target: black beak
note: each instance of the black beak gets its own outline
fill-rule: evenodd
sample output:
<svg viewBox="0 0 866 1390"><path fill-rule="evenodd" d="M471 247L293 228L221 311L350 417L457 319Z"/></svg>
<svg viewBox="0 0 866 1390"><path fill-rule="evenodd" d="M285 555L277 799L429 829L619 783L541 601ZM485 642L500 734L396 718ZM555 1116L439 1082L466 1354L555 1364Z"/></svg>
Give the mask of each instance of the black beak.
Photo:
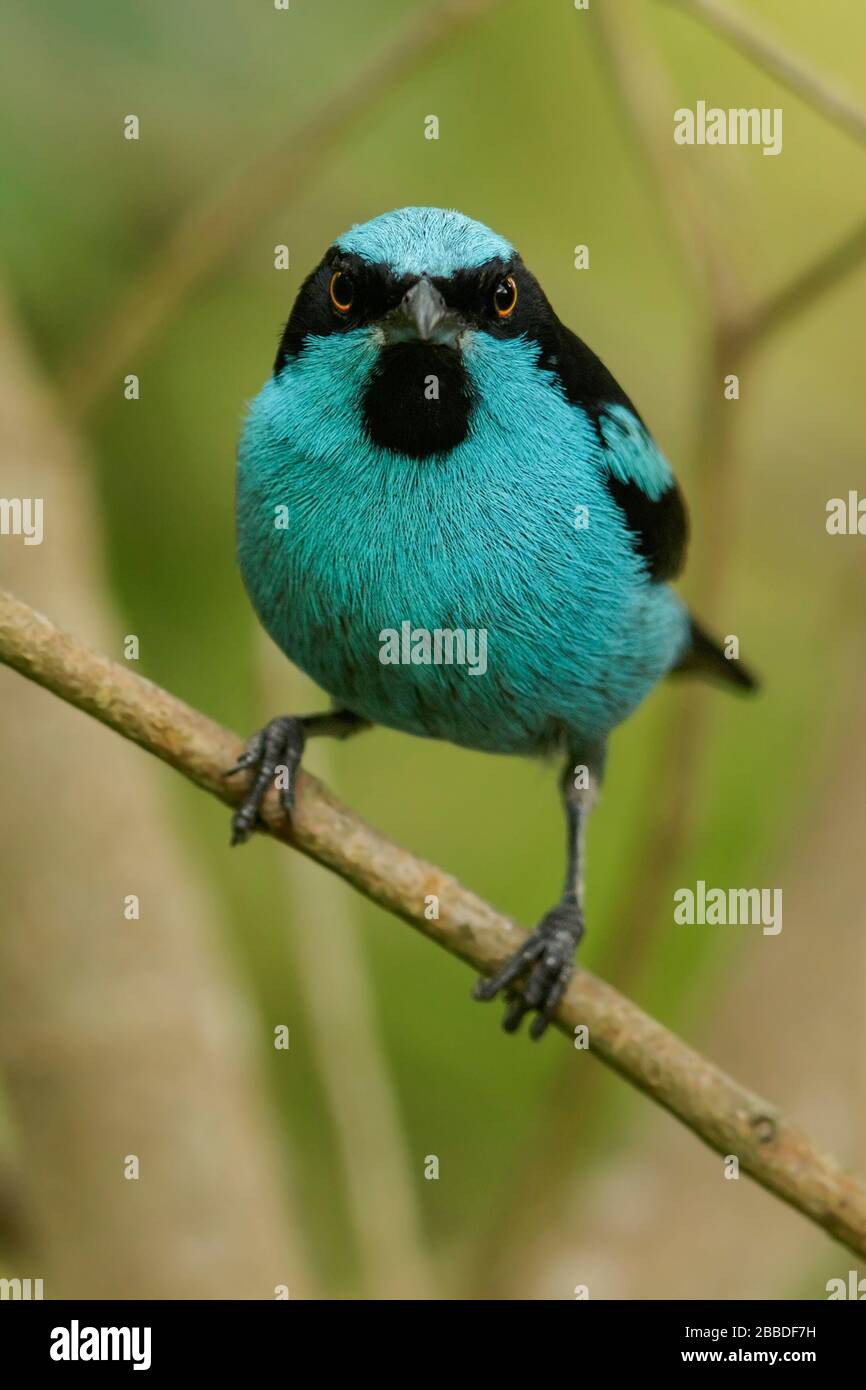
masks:
<svg viewBox="0 0 866 1390"><path fill-rule="evenodd" d="M423 277L414 284L403 298L400 308L408 319L414 324L419 340L428 341L448 314L447 306L442 296L427 277Z"/></svg>

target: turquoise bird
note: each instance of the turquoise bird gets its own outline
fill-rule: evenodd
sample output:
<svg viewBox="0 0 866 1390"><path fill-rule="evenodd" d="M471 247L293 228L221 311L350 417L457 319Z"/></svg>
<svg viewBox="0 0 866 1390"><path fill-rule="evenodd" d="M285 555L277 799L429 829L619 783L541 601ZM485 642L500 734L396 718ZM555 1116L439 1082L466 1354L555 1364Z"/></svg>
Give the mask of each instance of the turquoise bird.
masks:
<svg viewBox="0 0 866 1390"><path fill-rule="evenodd" d="M475 989L481 1000L508 991L504 1027L512 1032L532 1010L531 1036L540 1037L565 991L583 931L583 828L601 782L608 736L671 671L695 671L749 689L753 679L703 632L669 584L682 569L687 535L686 509L672 471L629 399L593 352L562 323L513 246L487 227L455 211L413 206L386 213L341 235L302 285L280 341L272 374L250 407L239 449L236 510L239 566L258 618L280 649L334 698L331 713L276 718L251 739L235 770L254 769L250 791L233 818L233 844L254 830L263 797L277 779L288 812L306 736L314 730L343 736L376 724L482 751L560 757L568 852L563 892L510 962Z"/></svg>

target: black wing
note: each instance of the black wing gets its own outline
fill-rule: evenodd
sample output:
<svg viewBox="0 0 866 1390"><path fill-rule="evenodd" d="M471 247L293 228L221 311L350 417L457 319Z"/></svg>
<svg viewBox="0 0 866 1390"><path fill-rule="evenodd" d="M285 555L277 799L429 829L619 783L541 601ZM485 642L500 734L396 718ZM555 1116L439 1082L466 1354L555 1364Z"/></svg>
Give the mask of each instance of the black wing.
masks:
<svg viewBox="0 0 866 1390"><path fill-rule="evenodd" d="M545 364L556 374L569 401L583 409L593 423L609 464L607 483L653 579L660 582L674 578L683 570L688 536L688 520L684 500L667 461L656 446L639 413L602 362L583 341L561 323L555 351L545 351Z"/></svg>

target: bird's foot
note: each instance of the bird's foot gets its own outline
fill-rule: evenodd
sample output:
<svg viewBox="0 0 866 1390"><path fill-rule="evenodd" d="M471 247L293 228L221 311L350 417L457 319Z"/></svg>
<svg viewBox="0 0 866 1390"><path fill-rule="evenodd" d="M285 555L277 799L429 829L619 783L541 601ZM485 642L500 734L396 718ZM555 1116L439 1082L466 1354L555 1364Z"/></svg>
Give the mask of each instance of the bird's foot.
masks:
<svg viewBox="0 0 866 1390"><path fill-rule="evenodd" d="M287 813L291 813L294 801L296 780L305 743L304 721L298 717L282 716L274 719L250 738L243 753L234 767L224 774L230 776L247 769L255 769L255 775L247 795L232 817L232 845L242 844L256 827L264 798L280 773L279 789L282 806Z"/></svg>
<svg viewBox="0 0 866 1390"><path fill-rule="evenodd" d="M507 1032L517 1031L525 1014L533 1010L537 1011L530 1027L530 1036L536 1040L543 1035L566 989L574 968L574 952L584 932L582 916L576 903L562 903L548 913L511 959L492 978L479 980L474 989L474 998L484 1001L492 1000L503 988L507 990L507 1005L503 1026ZM528 972L528 978L519 990L511 987Z"/></svg>

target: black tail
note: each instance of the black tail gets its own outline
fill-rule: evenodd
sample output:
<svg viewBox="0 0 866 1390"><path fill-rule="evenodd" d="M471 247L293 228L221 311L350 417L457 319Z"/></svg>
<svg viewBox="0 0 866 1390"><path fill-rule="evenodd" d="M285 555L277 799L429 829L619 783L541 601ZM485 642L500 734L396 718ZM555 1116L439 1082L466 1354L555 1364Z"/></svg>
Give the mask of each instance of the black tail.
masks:
<svg viewBox="0 0 866 1390"><path fill-rule="evenodd" d="M691 618L691 645L671 674L684 673L693 673L734 686L742 691L755 691L759 685L757 678L736 658L728 658L720 645L707 634L695 621Z"/></svg>

